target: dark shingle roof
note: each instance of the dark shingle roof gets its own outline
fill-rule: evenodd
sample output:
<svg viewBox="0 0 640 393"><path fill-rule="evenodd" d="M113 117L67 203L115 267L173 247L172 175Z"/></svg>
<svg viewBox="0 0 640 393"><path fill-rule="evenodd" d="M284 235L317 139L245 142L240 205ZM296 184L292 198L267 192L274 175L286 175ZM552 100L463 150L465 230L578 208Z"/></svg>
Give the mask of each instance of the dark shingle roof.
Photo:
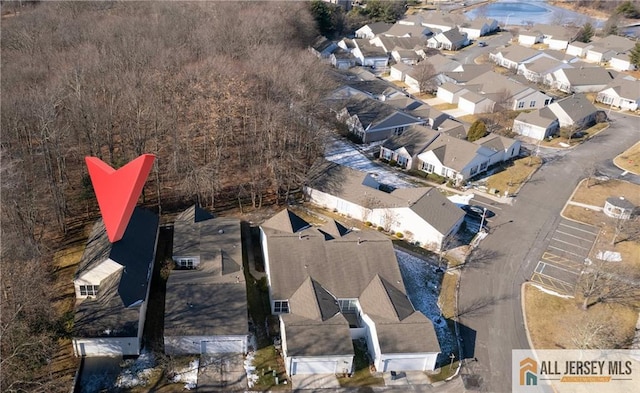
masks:
<svg viewBox="0 0 640 393"><path fill-rule="evenodd" d="M419 154L433 141L438 134L438 132L427 127L416 125L414 125L400 135L390 137L383 143L383 147L394 151L400 148L404 147L411 156Z"/></svg>

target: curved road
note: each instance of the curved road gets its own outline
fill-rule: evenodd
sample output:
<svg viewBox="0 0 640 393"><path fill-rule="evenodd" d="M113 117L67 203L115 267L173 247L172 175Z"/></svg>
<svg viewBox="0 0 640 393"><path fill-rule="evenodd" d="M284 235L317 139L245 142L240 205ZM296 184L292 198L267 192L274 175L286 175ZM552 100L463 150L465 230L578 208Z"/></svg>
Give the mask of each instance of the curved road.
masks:
<svg viewBox="0 0 640 393"><path fill-rule="evenodd" d="M529 348L525 333L521 305L520 287L523 282L529 278L560 220L560 212L580 179L585 178L586 168L592 167L595 159L597 169L617 178L623 171L611 167L611 160L640 139L640 118L611 113L613 121L609 128L571 151L545 154L546 162L519 192L512 206L502 205L492 224L493 229L490 235L482 241L476 253L480 258L472 258L462 273L459 299L460 323L471 330L463 330L463 343L468 358L462 371L467 388L476 391L511 392L511 350ZM640 177L627 174L619 178L640 182Z"/></svg>

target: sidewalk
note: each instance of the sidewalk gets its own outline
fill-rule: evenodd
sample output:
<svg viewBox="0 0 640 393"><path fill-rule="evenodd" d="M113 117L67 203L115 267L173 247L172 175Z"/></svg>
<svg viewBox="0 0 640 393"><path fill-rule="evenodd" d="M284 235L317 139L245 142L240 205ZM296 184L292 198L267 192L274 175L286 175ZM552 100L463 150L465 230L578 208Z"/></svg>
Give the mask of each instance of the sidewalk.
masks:
<svg viewBox="0 0 640 393"><path fill-rule="evenodd" d="M513 205L513 200L514 202L515 197L503 197L494 195L472 188L462 191L448 187L445 183L437 186L437 188L461 195L478 195L485 198L492 200L497 203L504 204Z"/></svg>

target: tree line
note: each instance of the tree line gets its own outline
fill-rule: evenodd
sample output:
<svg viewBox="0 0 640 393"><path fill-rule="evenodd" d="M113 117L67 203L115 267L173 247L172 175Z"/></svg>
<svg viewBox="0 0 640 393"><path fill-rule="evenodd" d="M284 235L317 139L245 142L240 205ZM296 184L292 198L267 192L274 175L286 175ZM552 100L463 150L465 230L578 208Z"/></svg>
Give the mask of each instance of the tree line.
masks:
<svg viewBox="0 0 640 393"><path fill-rule="evenodd" d="M325 110L317 104L333 86L326 69L306 48L318 33L307 3L290 2L263 3L233 2L41 2L3 21L1 121L2 230L1 347L1 391L53 391L69 388L55 385L55 376L42 375L41 369L50 361L55 341L69 332L63 320L51 308L52 253L61 246L64 235L81 229L99 215L84 163L84 155L97 156L116 168L146 152L158 156L143 192L143 204L161 210L185 207L194 201L213 209L231 203L254 206L286 200L291 192L299 188L311 163L322 154ZM19 8L15 2L1 6Z"/></svg>

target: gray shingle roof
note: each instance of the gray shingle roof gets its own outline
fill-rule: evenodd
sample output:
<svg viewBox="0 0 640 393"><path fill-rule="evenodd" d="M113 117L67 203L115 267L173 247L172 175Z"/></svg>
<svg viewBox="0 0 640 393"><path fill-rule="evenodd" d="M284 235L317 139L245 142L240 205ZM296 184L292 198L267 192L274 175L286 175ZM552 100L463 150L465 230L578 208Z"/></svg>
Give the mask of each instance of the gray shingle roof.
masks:
<svg viewBox="0 0 640 393"><path fill-rule="evenodd" d="M556 108L559 107L574 121L580 121L598 111L597 109L589 100L585 94L576 94L550 104L548 107L552 112L556 113Z"/></svg>
<svg viewBox="0 0 640 393"><path fill-rule="evenodd" d="M553 113L547 106L538 110L535 110L529 113L523 112L518 115L515 120L540 127L548 128L557 118Z"/></svg>
<svg viewBox="0 0 640 393"><path fill-rule="evenodd" d="M606 84L610 83L614 76L611 71L609 71L601 67L582 67L578 68L566 68L561 70L565 75L571 86L584 86Z"/></svg>
<svg viewBox="0 0 640 393"><path fill-rule="evenodd" d="M102 219L95 223L75 277L96 267L108 258L122 265L123 269L119 270L101 281L96 299L84 299L76 307L74 327L74 336L79 337L123 336L128 337L137 336L140 309L139 302L145 300L154 259L159 219L154 213L136 206L122 239L113 244L109 242Z"/></svg>
<svg viewBox="0 0 640 393"><path fill-rule="evenodd" d="M349 356L354 354L353 346L349 328L349 324L342 314L338 314L327 321L321 323L293 314L284 314L280 316L285 324L287 349L288 356L320 356L343 355Z"/></svg>
<svg viewBox="0 0 640 393"><path fill-rule="evenodd" d="M196 269L184 270L176 269L172 270L167 281L165 305L164 332L165 336L230 335L248 334L247 304L244 274L242 270L242 252L240 223L238 219L224 217L210 218L211 214L193 205L178 217L174 225L174 256L200 256L200 264ZM200 220L194 219L194 211L196 217L205 218Z"/></svg>
<svg viewBox="0 0 640 393"><path fill-rule="evenodd" d="M386 148L394 151L400 148L404 147L411 156L414 156L422 152L433 140L438 135L438 131L433 130L427 127L416 125L411 127L400 135L390 137L381 145Z"/></svg>

